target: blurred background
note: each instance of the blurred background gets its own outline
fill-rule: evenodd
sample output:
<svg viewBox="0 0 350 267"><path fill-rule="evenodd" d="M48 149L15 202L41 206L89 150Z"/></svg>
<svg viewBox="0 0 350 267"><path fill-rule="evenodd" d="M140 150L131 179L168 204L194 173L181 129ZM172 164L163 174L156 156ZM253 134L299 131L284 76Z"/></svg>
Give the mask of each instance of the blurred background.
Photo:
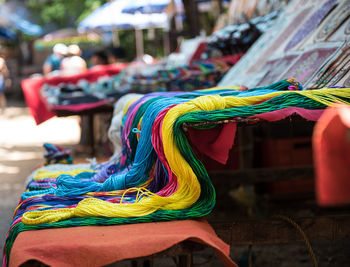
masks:
<svg viewBox="0 0 350 267"><path fill-rule="evenodd" d="M343 46L350 34L350 1L339 0L115 0L0 0L0 237L0 247L3 247L13 211L24 190L27 177L45 162L43 143L49 143L61 146L72 154L74 162L87 162L86 158L96 158L101 161L108 160L116 146L107 134L113 115L114 104L123 94L171 91L187 91L216 87L239 86L240 90L268 85L283 79L295 77L308 89L321 87L314 79L328 73L320 67L325 63L334 64L336 71L326 86L350 87L349 45ZM260 139L255 140L262 148L253 157L261 156L258 168L308 166L313 165L311 139L313 125L305 124L290 126L288 122L271 129L259 129ZM310 266L310 260L304 244L255 246L256 266ZM224 212L216 214L214 219L225 219L229 217L227 205L240 218L252 218L255 193L231 190L220 203L225 205ZM325 242L314 243L314 247L325 266L344 266L350 262L343 248L349 246L349 240L344 240L332 246ZM268 184L262 190L264 194L273 197L285 189L289 193L307 193L314 203L314 184L311 178L304 184L290 185ZM209 159L206 166L215 170L239 169L239 151L235 148L230 151L230 159L225 166ZM230 251L232 258L243 266L247 266L247 247L236 247ZM290 211L300 217L312 215L312 211L303 203L301 211ZM287 205L295 202L284 199ZM295 136L282 136L281 132ZM273 202L279 207L281 200Z"/></svg>

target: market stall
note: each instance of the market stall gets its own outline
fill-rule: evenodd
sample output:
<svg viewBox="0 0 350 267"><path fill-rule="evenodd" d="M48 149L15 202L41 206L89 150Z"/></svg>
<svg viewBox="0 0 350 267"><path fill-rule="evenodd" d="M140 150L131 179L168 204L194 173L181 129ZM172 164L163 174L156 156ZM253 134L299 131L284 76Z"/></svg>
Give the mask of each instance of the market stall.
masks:
<svg viewBox="0 0 350 267"><path fill-rule="evenodd" d="M206 40L204 50L200 40L191 55L178 55L166 62L152 65L138 64L122 70L117 83L112 75L108 84L121 92L115 105L109 135L114 147L114 154L107 162L79 165L49 165L36 170L27 178L27 186L15 211L5 246L4 263L14 267L32 259L48 265L63 265L71 258L76 266L103 265L126 259L148 260L165 249L169 256L180 256L178 266L192 266L191 256L196 247L193 243L201 243L213 248L225 266L237 266L230 257L228 247L240 244L248 246L248 264L253 265L252 245L302 241L306 243L312 263L317 267L320 255L316 256L310 240L333 240L350 237L349 226L350 219L348 206L340 210L321 209L319 205L349 205L346 161L338 159L346 156L347 108L350 104L350 89L349 48L347 35L349 23L349 1L335 0L310 1L293 0L281 11L254 18L247 22L227 26ZM37 93L41 90L47 99L55 95L50 90L62 92L61 78L43 79L36 87L36 101L31 107L39 122L50 117L51 113L41 117L38 111L46 106ZM246 13L253 18L254 10L258 10L257 1L250 1L248 5L231 5L230 14ZM93 72L83 77L93 83L84 85L89 90L98 86ZM316 187L311 145L315 122L314 148L317 172ZM339 179L337 184L331 168L336 165ZM28 94L33 85L26 80L23 85ZM176 244L182 248L175 253L168 250ZM67 78L67 83L74 84L80 77ZM193 242L186 250L186 240ZM343 109L331 107L343 104ZM297 216L297 210L305 216Z"/></svg>

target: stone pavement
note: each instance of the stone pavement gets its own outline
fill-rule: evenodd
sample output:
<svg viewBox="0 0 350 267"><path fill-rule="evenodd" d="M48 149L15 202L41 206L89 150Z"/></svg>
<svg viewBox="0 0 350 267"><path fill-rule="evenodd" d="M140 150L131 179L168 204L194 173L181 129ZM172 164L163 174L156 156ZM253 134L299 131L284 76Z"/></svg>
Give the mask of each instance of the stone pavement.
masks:
<svg viewBox="0 0 350 267"><path fill-rule="evenodd" d="M43 154L44 150L42 146L44 142L62 145L69 147L78 143L80 135L80 129L77 117L57 118L53 118L37 126L34 120L29 114L25 104L20 102L9 102L8 107L4 113L0 115L0 247L2 251L13 212L25 187L25 181L28 175L35 169L43 163Z"/></svg>

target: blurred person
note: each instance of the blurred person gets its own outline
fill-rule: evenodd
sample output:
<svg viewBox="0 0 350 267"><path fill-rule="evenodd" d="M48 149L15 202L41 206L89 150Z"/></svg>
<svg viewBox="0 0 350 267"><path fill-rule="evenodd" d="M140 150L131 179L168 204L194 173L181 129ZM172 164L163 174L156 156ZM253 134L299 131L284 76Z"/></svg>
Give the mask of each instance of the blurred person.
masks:
<svg viewBox="0 0 350 267"><path fill-rule="evenodd" d="M87 69L87 65L85 61L81 56L81 50L79 46L75 44L68 46L68 56L63 59L61 63L60 68L64 75L72 75L80 73L86 70Z"/></svg>
<svg viewBox="0 0 350 267"><path fill-rule="evenodd" d="M4 112L4 111L6 107L6 99L5 95L6 79L8 78L9 74L8 69L6 65L6 62L3 56L0 56L0 107L1 113Z"/></svg>
<svg viewBox="0 0 350 267"><path fill-rule="evenodd" d="M91 67L95 66L104 65L108 64L108 59L106 53L103 51L95 51L90 58L90 65Z"/></svg>
<svg viewBox="0 0 350 267"><path fill-rule="evenodd" d="M125 58L125 52L123 48L119 47L113 47L107 50L108 64L112 64L122 62Z"/></svg>
<svg viewBox="0 0 350 267"><path fill-rule="evenodd" d="M65 55L67 55L68 49L66 45L59 43L60 44L56 44L53 48L53 52L45 61L43 67L43 71L44 75L47 75L54 71L59 71L61 63Z"/></svg>

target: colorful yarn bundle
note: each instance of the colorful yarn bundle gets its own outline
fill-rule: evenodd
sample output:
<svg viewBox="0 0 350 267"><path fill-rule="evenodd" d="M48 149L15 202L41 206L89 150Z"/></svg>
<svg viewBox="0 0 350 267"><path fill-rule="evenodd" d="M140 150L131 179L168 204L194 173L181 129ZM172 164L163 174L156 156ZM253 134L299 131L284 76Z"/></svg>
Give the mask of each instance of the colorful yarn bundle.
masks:
<svg viewBox="0 0 350 267"><path fill-rule="evenodd" d="M72 164L71 150L66 150L60 146L54 145L48 143L44 143L44 145L43 145L46 151L44 155L45 161L45 165L61 163L62 164Z"/></svg>
<svg viewBox="0 0 350 267"><path fill-rule="evenodd" d="M120 85L120 80L122 76L118 74L111 76L103 76L99 77L97 81L91 82L86 79L79 79L78 81L68 82L64 80L60 83L55 85L48 83L44 83L41 88L41 92L42 96L46 98L47 103L53 106L60 105L67 105L83 103L89 103L101 101L101 100L116 99L120 96L122 92Z"/></svg>
<svg viewBox="0 0 350 267"><path fill-rule="evenodd" d="M127 82L130 86L132 91L140 92L167 91L183 90L188 91L201 88L208 88L216 85L223 76L240 58L243 54L236 54L236 55L213 60L201 60L193 61L191 64L170 69L166 69L160 70L149 75L134 75L130 77L127 77Z"/></svg>
<svg viewBox="0 0 350 267"><path fill-rule="evenodd" d="M232 118L248 118L255 115L281 111L286 108L299 108L307 110L319 110L338 102L350 105L350 90L346 88L337 89L327 88L300 92L301 86L293 79L277 82L267 87L239 91L235 88L218 88L189 92L154 93L131 99L124 106L121 127L122 149L120 155L102 166L96 171L83 169L65 173L44 171L37 174L30 183L15 211L11 227L6 242L4 263L6 264L13 243L17 235L23 231L48 228L94 225L106 225L186 219L200 217L210 213L215 204L215 191L203 164L196 158L182 125L206 122L214 122ZM213 127L209 125L201 128Z"/></svg>

